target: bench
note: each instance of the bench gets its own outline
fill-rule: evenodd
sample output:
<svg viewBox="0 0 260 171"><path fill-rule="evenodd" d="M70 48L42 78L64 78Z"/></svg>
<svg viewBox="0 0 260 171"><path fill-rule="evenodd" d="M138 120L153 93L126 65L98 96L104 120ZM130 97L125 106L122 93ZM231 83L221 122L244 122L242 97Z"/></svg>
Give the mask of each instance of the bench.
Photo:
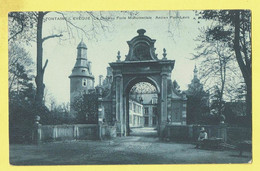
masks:
<svg viewBox="0 0 260 171"><path fill-rule="evenodd" d="M221 143L224 141L222 140L224 139L220 138L213 137L208 139L203 140L201 146L203 147L201 148L216 149L220 149L221 147Z"/></svg>

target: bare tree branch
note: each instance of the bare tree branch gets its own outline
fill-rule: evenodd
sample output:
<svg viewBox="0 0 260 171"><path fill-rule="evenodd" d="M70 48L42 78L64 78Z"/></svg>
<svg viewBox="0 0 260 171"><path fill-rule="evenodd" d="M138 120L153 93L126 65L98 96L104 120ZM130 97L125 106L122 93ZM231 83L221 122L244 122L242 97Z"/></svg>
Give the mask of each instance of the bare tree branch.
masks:
<svg viewBox="0 0 260 171"><path fill-rule="evenodd" d="M46 69L48 62L48 58L45 62L44 66L42 70L43 70L43 74L45 70L45 67Z"/></svg>
<svg viewBox="0 0 260 171"><path fill-rule="evenodd" d="M57 35L56 33L55 35L51 35L43 38L42 41L43 42L49 39L58 37L62 37L64 35L61 34Z"/></svg>
<svg viewBox="0 0 260 171"><path fill-rule="evenodd" d="M14 15L10 15L10 17L16 18L19 22L20 20L21 25L21 29L8 39L8 41L12 40L14 38L19 34L23 32L24 28L24 23L22 19L21 18Z"/></svg>

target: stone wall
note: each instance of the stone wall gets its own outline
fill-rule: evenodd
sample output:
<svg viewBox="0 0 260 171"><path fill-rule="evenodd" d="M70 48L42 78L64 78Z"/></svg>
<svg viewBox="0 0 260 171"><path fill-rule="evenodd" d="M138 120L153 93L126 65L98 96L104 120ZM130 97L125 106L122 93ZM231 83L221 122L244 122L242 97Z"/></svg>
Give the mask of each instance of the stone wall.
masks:
<svg viewBox="0 0 260 171"><path fill-rule="evenodd" d="M98 132L101 134L101 138L104 139L109 139L117 136L116 128L115 126L103 125L99 128L101 128L101 132Z"/></svg>
<svg viewBox="0 0 260 171"><path fill-rule="evenodd" d="M240 141L249 140L253 139L252 138L251 133L251 129L247 128L237 127L227 127L227 125L177 125L167 125L165 131L165 137L171 139L169 140L178 141L180 140L185 141L196 141L200 132L200 127L204 127L208 135L208 138L214 138L212 137L221 138L226 142L232 144L234 144Z"/></svg>
<svg viewBox="0 0 260 171"><path fill-rule="evenodd" d="M231 144L237 144L235 143L240 142L246 140L251 140L252 138L252 129L250 128L233 127L232 127L228 127L227 130L227 142Z"/></svg>
<svg viewBox="0 0 260 171"><path fill-rule="evenodd" d="M51 141L70 140L95 140L102 139L111 138L116 136L116 128L112 126L101 125L101 126L97 124L78 124L74 125L41 125L36 128L35 127L35 131L33 131L33 138L35 142L46 142Z"/></svg>
<svg viewBox="0 0 260 171"><path fill-rule="evenodd" d="M188 125L167 125L165 129L165 136L171 140L192 140L193 138L193 127Z"/></svg>

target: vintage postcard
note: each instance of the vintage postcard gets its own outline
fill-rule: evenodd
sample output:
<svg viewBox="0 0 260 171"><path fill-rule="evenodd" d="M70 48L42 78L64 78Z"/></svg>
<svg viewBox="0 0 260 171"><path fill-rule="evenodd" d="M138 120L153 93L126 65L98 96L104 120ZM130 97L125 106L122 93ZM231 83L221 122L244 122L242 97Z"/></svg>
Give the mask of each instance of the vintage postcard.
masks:
<svg viewBox="0 0 260 171"><path fill-rule="evenodd" d="M165 164L201 164L252 163L252 31L252 11L244 8L234 10L170 10L100 11L9 11L8 16L8 85L9 107L9 161L11 165L80 165Z"/></svg>

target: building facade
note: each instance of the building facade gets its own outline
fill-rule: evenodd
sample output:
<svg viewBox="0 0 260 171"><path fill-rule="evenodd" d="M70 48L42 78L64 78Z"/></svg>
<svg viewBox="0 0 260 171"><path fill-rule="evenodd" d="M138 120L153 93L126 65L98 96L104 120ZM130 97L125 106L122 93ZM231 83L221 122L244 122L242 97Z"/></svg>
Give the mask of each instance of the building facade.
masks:
<svg viewBox="0 0 260 171"><path fill-rule="evenodd" d="M152 88L147 88L141 92L139 92L139 94L132 95L132 97L135 97L135 99L141 99L143 107L144 126L145 127L156 127L158 124L158 103L158 96ZM146 84L147 86L151 86L152 85ZM137 88L137 94L139 89L140 88ZM135 86L138 87L138 86L139 85Z"/></svg>
<svg viewBox="0 0 260 171"><path fill-rule="evenodd" d="M144 107L144 120L145 118L144 125L146 127L156 127L158 123L158 96L157 98L156 94L152 94L148 96L151 96L151 98L148 102L146 101L145 100L143 105Z"/></svg>
<svg viewBox="0 0 260 171"><path fill-rule="evenodd" d="M129 126L132 127L143 127L144 125L144 109L143 104L142 104L136 100L134 99L130 99L129 102Z"/></svg>

